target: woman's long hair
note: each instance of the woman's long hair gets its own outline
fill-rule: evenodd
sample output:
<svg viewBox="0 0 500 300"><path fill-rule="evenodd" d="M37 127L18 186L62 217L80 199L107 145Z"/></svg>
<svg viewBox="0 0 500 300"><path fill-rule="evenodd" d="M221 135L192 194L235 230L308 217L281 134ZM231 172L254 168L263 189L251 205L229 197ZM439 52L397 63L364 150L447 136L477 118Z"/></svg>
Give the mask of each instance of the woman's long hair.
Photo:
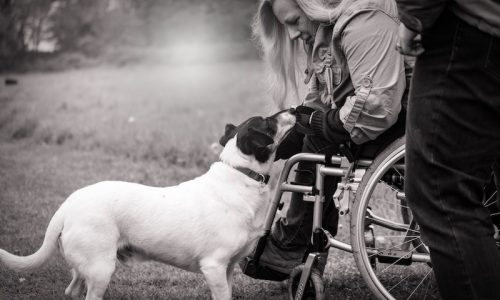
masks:
<svg viewBox="0 0 500 300"><path fill-rule="evenodd" d="M288 33L284 25L279 22L272 9L272 2L275 0L261 0L258 11L254 19L253 28L253 32L254 36L258 41L263 52L265 62L269 69L269 76L270 86L275 104L281 109L285 108L288 106L300 103L297 77L302 71L299 62L299 40L292 41L289 37ZM340 14L349 3L356 0L294 0L304 12L308 18L314 22L325 23L330 24L334 23Z"/></svg>
<svg viewBox="0 0 500 300"><path fill-rule="evenodd" d="M274 101L279 109L284 109L286 105L292 102L298 103L297 71L299 70L297 56L299 42L290 40L286 28L281 24L275 16L272 9L272 2L269 0L262 0L260 4L258 12L254 19L253 28L253 32L255 39L259 42L268 71L270 87Z"/></svg>

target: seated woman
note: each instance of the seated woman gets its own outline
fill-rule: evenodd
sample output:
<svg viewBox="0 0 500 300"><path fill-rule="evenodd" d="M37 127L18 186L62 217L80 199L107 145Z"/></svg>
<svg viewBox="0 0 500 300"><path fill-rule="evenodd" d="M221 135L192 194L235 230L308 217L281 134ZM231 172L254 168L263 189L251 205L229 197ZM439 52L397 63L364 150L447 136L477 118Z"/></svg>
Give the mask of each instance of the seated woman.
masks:
<svg viewBox="0 0 500 300"><path fill-rule="evenodd" d="M340 144L362 145L379 141L387 130L398 121L400 135L404 134L404 118L397 118L401 110L401 102L406 86L404 60L395 48L398 29L397 8L394 0L261 0L254 30L260 40L266 61L274 78L274 98L279 107L284 108L291 97L299 94L296 75L301 68L298 62L302 44L307 60L305 83L309 85L309 92L302 104L296 108L298 124L279 149L278 158L287 158L299 152L320 153L337 153ZM302 201L302 193L293 193L286 216L277 220L260 261L261 268L248 275L257 278L275 280L285 280L293 268L301 263L307 252L307 246L310 240L312 228L313 203ZM337 230L338 214L332 200L337 178L327 177L325 183L324 227L335 235ZM313 183L314 165L301 163L295 179L297 183Z"/></svg>

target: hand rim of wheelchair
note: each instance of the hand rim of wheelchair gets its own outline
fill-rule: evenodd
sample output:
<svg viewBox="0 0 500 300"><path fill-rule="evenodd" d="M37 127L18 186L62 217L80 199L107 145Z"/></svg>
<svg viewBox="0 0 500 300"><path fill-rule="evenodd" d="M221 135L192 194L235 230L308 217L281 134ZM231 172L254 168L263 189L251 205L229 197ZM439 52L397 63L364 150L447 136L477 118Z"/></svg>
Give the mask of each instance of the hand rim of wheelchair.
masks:
<svg viewBox="0 0 500 300"><path fill-rule="evenodd" d="M358 269L362 275L365 282L376 297L380 299L395 299L393 295L383 286L373 271L370 259L367 253L374 254L379 258L378 249L374 248L370 249L365 249L364 231L365 227L366 211L370 197L375 187L378 183L385 171L389 170L393 165L397 168L405 168L402 163L394 165L394 163L404 158L405 142L404 136L397 139L387 147L373 160L357 160L358 167L367 168L366 172L363 176L358 188L351 212L351 245L340 242L332 238L329 245L342 250L352 252ZM287 161L281 173L279 181L282 187L278 189L273 202L275 207L270 209L271 212L276 208L284 191L292 191L306 193L311 193L313 187L305 186L297 186L286 183L287 176L290 172L291 166L302 160L315 162L320 164L324 163L325 157L318 154L305 154L301 153L293 156ZM416 246L415 242L411 242L415 251L409 256L408 261L412 263L415 262L431 271L430 257L428 253L428 249L424 246ZM411 222L411 211L403 216L403 221L398 223L381 218L376 220L384 226L392 227L399 231L403 228L404 229L418 230L418 226L415 222L413 227L409 227ZM334 171L324 172L328 176L340 176L345 172L338 172L338 169ZM331 161L336 164L340 164L342 159L340 156L334 156ZM271 228L274 213L271 218L268 218L266 228ZM403 213L401 204L399 213Z"/></svg>
<svg viewBox="0 0 500 300"><path fill-rule="evenodd" d="M398 271L403 270L393 266L404 265L411 265L417 262L423 262L425 273L424 277L411 292L410 297L416 291L431 273L430 258L427 247L423 245L419 237L418 226L411 218L411 211L405 212L407 208L403 208L404 198L398 203L390 204L396 207L395 212L400 214L401 221L393 221L378 216L370 209L370 204L377 205L377 200L373 197L375 203L370 203L375 189L380 183L387 185L382 179L385 174L394 169L404 179L404 171L400 173L396 170L404 165L405 141L403 136L392 143L376 158L363 177L358 189L351 217L351 243L356 264L365 282L375 296L379 299L395 299L393 289L399 285L407 284L404 280L411 277L411 273L392 286L385 286L380 277L386 275L393 280L391 272L394 272L394 276L399 276ZM382 231L386 234L388 229L397 232L406 232L404 236L390 236L382 236L383 239L402 238L403 243L395 242L397 246L393 246L390 240L388 249L366 247L365 240L365 229L368 223L378 225L374 231ZM387 252L396 253L392 259L384 262L382 258L387 260ZM389 187L394 190L394 198L398 200L397 188ZM383 268L381 272L378 272L376 264L380 264ZM381 274L393 267L392 271ZM380 202L387 201L384 196ZM413 238L408 239L410 231ZM374 264L374 257L379 261ZM377 233L374 238L377 240Z"/></svg>

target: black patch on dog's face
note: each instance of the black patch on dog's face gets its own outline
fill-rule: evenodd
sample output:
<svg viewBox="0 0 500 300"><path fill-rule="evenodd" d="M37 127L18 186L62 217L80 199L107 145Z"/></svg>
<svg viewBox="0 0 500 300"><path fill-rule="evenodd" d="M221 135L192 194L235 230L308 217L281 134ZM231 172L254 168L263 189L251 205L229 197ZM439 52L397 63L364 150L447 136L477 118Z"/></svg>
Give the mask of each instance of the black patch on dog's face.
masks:
<svg viewBox="0 0 500 300"><path fill-rule="evenodd" d="M274 144L274 138L277 132L277 120L272 116L268 118L254 117L249 119L237 127L231 124L226 125L224 136L220 138L219 142L223 147L232 138L237 134L237 139L236 144L242 153L249 155L254 155L259 162L266 162L270 157L272 153L272 149L268 146Z"/></svg>

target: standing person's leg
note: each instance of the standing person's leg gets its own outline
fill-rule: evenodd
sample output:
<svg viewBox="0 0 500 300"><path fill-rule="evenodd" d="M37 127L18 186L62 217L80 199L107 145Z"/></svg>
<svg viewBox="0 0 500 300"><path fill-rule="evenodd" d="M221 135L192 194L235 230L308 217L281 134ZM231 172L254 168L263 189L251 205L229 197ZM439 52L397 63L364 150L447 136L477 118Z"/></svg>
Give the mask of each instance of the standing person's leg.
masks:
<svg viewBox="0 0 500 300"><path fill-rule="evenodd" d="M493 228L488 211L481 203L483 186L491 171L491 165L498 156L500 147L500 41L468 25L448 12L444 12L433 28L423 34L423 46L427 51L417 59L411 87L407 126L406 171L406 194L414 214L421 227L424 240L431 250L432 263L442 296L446 299L500 299L500 253L493 238Z"/></svg>

